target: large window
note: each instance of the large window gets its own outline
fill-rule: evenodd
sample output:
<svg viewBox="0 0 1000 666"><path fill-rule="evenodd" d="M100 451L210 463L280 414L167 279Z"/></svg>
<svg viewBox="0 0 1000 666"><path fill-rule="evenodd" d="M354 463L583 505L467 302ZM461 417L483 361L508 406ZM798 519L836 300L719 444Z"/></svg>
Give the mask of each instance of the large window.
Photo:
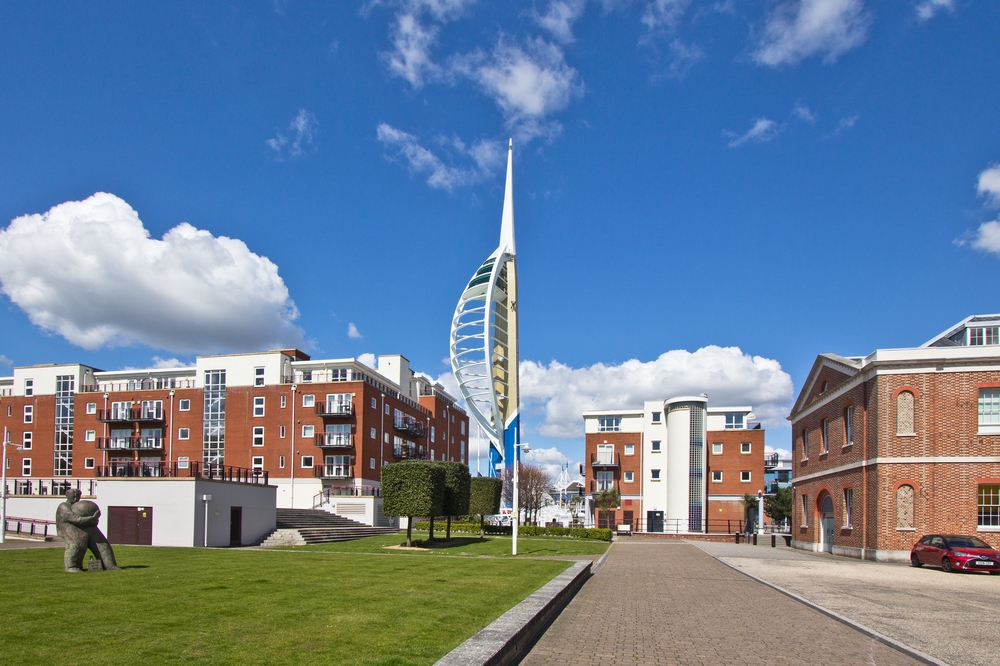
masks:
<svg viewBox="0 0 1000 666"><path fill-rule="evenodd" d="M614 461L614 446L610 444L599 444L597 447L596 462L599 464L612 464Z"/></svg>
<svg viewBox="0 0 1000 666"><path fill-rule="evenodd" d="M844 498L844 528L851 528L853 525L853 488L846 488L843 490Z"/></svg>
<svg viewBox="0 0 1000 666"><path fill-rule="evenodd" d="M203 414L203 462L210 465L224 465L225 449L226 401L226 370L207 370L204 375Z"/></svg>
<svg viewBox="0 0 1000 666"><path fill-rule="evenodd" d="M981 389L979 392L978 405L978 422L979 426L1000 426L1000 389Z"/></svg>
<svg viewBox="0 0 1000 666"><path fill-rule="evenodd" d="M903 391L897 395L896 402L896 429L897 435L910 435L914 434L914 395L909 391Z"/></svg>
<svg viewBox="0 0 1000 666"><path fill-rule="evenodd" d="M607 490L613 487L613 472L607 471L596 472L597 488L598 491L602 491Z"/></svg>
<svg viewBox="0 0 1000 666"><path fill-rule="evenodd" d="M854 442L854 405L845 408L844 413L845 435L845 441L844 446L851 446Z"/></svg>
<svg viewBox="0 0 1000 666"><path fill-rule="evenodd" d="M823 419L821 422L821 437L822 453L828 453L829 451L828 423L828 419Z"/></svg>
<svg viewBox="0 0 1000 666"><path fill-rule="evenodd" d="M978 486L978 500L977 525L981 528L1000 528L1000 484L986 484Z"/></svg>
<svg viewBox="0 0 1000 666"><path fill-rule="evenodd" d="M725 418L726 419L725 426L726 429L744 429L744 413L726 413Z"/></svg>
<svg viewBox="0 0 1000 666"><path fill-rule="evenodd" d="M974 346L995 345L1000 344L1000 327L980 327L978 328L969 328L969 345Z"/></svg>
<svg viewBox="0 0 1000 666"><path fill-rule="evenodd" d="M599 417L599 432L617 432L621 431L621 417Z"/></svg>

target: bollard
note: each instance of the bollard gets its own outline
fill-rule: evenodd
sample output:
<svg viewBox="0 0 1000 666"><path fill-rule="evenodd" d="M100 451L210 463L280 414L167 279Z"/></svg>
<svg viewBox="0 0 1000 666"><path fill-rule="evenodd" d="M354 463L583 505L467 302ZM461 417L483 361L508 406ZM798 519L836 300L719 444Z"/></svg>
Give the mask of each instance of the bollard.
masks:
<svg viewBox="0 0 1000 666"><path fill-rule="evenodd" d="M771 546L772 548L776 547L776 536L777 535L773 534L771 536Z"/></svg>
<svg viewBox="0 0 1000 666"><path fill-rule="evenodd" d="M740 534L741 533L737 532L735 534L735 543L738 544L740 543Z"/></svg>
<svg viewBox="0 0 1000 666"><path fill-rule="evenodd" d="M755 532L753 535L753 545L755 545L755 547L758 543L758 534Z"/></svg>

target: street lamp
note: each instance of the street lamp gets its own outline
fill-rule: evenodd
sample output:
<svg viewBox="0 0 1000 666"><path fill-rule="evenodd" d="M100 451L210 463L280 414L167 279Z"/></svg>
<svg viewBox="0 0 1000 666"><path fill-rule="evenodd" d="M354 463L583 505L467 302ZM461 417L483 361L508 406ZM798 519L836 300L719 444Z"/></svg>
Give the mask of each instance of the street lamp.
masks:
<svg viewBox="0 0 1000 666"><path fill-rule="evenodd" d="M5 543L5 538L7 523L6 503L7 501L7 446L14 446L16 450L20 451L23 446L12 444L9 440L9 432L5 426L2 444L2 461L0 461L0 465L2 465L2 487L0 505L0 544Z"/></svg>
<svg viewBox="0 0 1000 666"><path fill-rule="evenodd" d="M518 448L523 448L525 453L529 452L530 448L528 443L515 445L513 482L512 545L512 555L517 555L517 543L519 516L519 496L518 477L519 457Z"/></svg>

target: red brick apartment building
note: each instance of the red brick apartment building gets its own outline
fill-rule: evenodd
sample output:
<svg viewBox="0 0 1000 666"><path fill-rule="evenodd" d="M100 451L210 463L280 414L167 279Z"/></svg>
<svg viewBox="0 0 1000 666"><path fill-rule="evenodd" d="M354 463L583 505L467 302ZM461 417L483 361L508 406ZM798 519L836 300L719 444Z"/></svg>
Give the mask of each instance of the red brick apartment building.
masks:
<svg viewBox="0 0 1000 666"><path fill-rule="evenodd" d="M407 359L399 355L379 356L377 371L353 359L315 360L297 349L197 357L195 367L104 372L84 365L40 365L15 368L13 377L0 378L0 422L10 441L22 445L20 452L9 446L8 485L12 495L59 494L68 482L84 482L86 493L100 477L156 476L197 463L269 473L269 483L278 486L277 506L312 508L315 499L330 487L339 493L350 487L360 494L379 487L381 466L410 457L467 462L468 416L455 400L430 378L411 370Z"/></svg>
<svg viewBox="0 0 1000 666"><path fill-rule="evenodd" d="M595 524L603 528L628 523L635 532L735 532L745 527L748 516L741 502L743 495L774 491L765 487L764 474L766 465L773 467L778 463L776 454L765 455L765 431L752 418L752 407L709 407L705 395L646 402L641 410L585 411L586 454L585 487L591 499L608 487L618 488L622 505L611 511L596 511Z"/></svg>
<svg viewBox="0 0 1000 666"><path fill-rule="evenodd" d="M995 546L1000 546L1000 315L970 316L917 348L880 349L864 357L844 357L833 354L819 354L788 419L792 422L794 510L793 546L868 559L906 561L913 543L925 533L974 534Z"/></svg>

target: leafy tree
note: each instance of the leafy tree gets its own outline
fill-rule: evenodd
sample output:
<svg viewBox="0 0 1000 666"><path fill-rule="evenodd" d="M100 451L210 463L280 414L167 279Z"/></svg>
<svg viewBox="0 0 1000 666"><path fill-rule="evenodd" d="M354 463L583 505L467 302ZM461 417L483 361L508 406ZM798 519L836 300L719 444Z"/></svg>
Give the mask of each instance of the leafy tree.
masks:
<svg viewBox="0 0 1000 666"><path fill-rule="evenodd" d="M494 515L500 512L500 508L503 480L499 478L481 477L473 477L470 484L470 493L469 512L479 515L480 523L480 538L484 538L484 515Z"/></svg>
<svg viewBox="0 0 1000 666"><path fill-rule="evenodd" d="M792 516L793 506L793 494L792 489L789 485L788 487L779 487L775 495L766 497L764 504L764 513L775 522L783 520Z"/></svg>
<svg viewBox="0 0 1000 666"><path fill-rule="evenodd" d="M620 497L618 489L614 486L610 486L600 492L595 499L595 506L603 513L609 512L612 509L617 508L620 504Z"/></svg>
<svg viewBox="0 0 1000 666"><path fill-rule="evenodd" d="M443 461L436 464L443 469L444 473L445 484L442 511L447 518L446 539L450 539L452 517L469 513L471 475L467 466L463 463L451 461Z"/></svg>
<svg viewBox="0 0 1000 666"><path fill-rule="evenodd" d="M412 546L412 524L414 516L433 516L441 512L444 500L445 472L439 465L419 460L409 460L383 466L381 473L381 489L383 501L383 513L387 516L406 516L408 519L406 545Z"/></svg>

